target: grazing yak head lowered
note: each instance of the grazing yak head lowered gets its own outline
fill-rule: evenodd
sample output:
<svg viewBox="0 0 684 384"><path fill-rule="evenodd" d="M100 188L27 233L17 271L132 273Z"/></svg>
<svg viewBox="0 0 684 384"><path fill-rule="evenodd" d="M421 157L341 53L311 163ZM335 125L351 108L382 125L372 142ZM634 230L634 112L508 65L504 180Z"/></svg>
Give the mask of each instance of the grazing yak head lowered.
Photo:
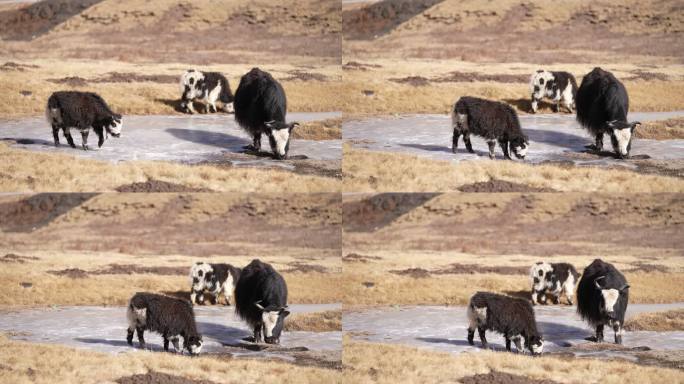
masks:
<svg viewBox="0 0 684 384"><path fill-rule="evenodd" d="M611 73L597 67L584 77L576 95L577 121L595 137L595 150L601 151L603 147L603 137L606 133L610 135L613 148L617 157L623 159L629 157L634 130L641 122L627 122L627 115L629 108L629 100L627 92L623 84Z"/></svg>
<svg viewBox="0 0 684 384"><path fill-rule="evenodd" d="M287 310L287 306L281 307L271 306L264 308L258 301L255 305L262 313L263 331L264 341L269 344L280 344L280 338L284 325L284 319L291 313Z"/></svg>

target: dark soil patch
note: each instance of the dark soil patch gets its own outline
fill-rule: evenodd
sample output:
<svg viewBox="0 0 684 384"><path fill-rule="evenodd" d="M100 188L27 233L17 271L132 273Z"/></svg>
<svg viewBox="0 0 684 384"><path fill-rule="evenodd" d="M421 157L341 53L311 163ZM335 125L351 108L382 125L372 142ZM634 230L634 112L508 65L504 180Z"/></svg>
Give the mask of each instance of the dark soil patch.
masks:
<svg viewBox="0 0 684 384"><path fill-rule="evenodd" d="M430 79L430 81L439 83L444 82L488 82L511 83L527 83L529 80L529 75L501 74L489 74L473 72L462 72L454 71L442 76Z"/></svg>
<svg viewBox="0 0 684 384"><path fill-rule="evenodd" d="M337 179L342 179L341 160L291 160L295 166L294 173L302 175L309 175L325 177Z"/></svg>
<svg viewBox="0 0 684 384"><path fill-rule="evenodd" d="M139 374L128 376L118 378L115 382L121 384L217 384L216 382L207 380L196 380L174 375L152 371L145 374Z"/></svg>
<svg viewBox="0 0 684 384"><path fill-rule="evenodd" d="M344 39L373 39L389 32L399 25L443 0L384 0L365 7L344 11L342 15L343 21Z"/></svg>
<svg viewBox="0 0 684 384"><path fill-rule="evenodd" d="M438 193L413 193L409 194L395 193L385 193L376 195L357 201L347 202L343 204L343 216L344 230L351 232L370 232L375 231L390 224L399 217L439 195Z"/></svg>
<svg viewBox="0 0 684 384"><path fill-rule="evenodd" d="M9 253L2 257L0 257L0 263L16 263L23 264L29 261L39 260L39 258L38 257L30 256L21 256L11 253Z"/></svg>
<svg viewBox="0 0 684 384"><path fill-rule="evenodd" d="M287 73L292 76L282 79L285 81L299 80L302 81L319 81L323 82L328 80L328 77L322 74L316 73L312 73L304 71L298 70L294 70Z"/></svg>
<svg viewBox="0 0 684 384"><path fill-rule="evenodd" d="M418 86L428 86L430 81L426 78L421 76L408 76L410 77L398 78L392 78L388 80L401 84L405 84L417 87Z"/></svg>
<svg viewBox="0 0 684 384"><path fill-rule="evenodd" d="M69 269L47 271L47 273L52 274L58 276L62 276L74 279L88 278L88 273L84 270L77 268L67 268Z"/></svg>
<svg viewBox="0 0 684 384"><path fill-rule="evenodd" d="M62 215L93 197L97 195L96 193L42 193L31 196L20 201L0 204L0 228L6 231L13 232L30 232L48 225L58 217Z"/></svg>
<svg viewBox="0 0 684 384"><path fill-rule="evenodd" d="M629 77L624 80L641 80L650 81L654 80L667 81L669 80L669 76L665 74L660 73L656 73L640 70L642 69L637 69L629 72L635 76Z"/></svg>
<svg viewBox="0 0 684 384"><path fill-rule="evenodd" d="M634 267L624 271L627 272L644 272L648 273L655 272L661 272L666 273L670 271L670 269L664 265L650 264L641 262L632 263L630 264Z"/></svg>
<svg viewBox="0 0 684 384"><path fill-rule="evenodd" d="M8 39L17 40L31 40L46 33L69 18L82 12L91 6L100 2L102 0L44 0L32 4L26 7L0 12L0 36Z"/></svg>
<svg viewBox="0 0 684 384"><path fill-rule="evenodd" d="M11 62L5 62L4 64L0 65L0 71L17 71L22 72L30 68L38 68L40 67L36 65L24 64L13 62L9 61Z"/></svg>
<svg viewBox="0 0 684 384"><path fill-rule="evenodd" d="M198 188L186 186L179 184L157 180L151 179L145 182L138 182L122 185L114 189L119 192L143 192L147 193L154 192L152 193L165 192L211 192L211 190L206 188Z"/></svg>
<svg viewBox="0 0 684 384"><path fill-rule="evenodd" d="M22 282L18 284L20 285L20 286L24 288L30 288L34 285L30 282Z"/></svg>
<svg viewBox="0 0 684 384"><path fill-rule="evenodd" d="M371 288L375 286L375 283L373 282L364 282L361 284L367 288Z"/></svg>
<svg viewBox="0 0 684 384"><path fill-rule="evenodd" d="M33 94L31 91L25 90L21 90L19 93L23 96L29 96Z"/></svg>
<svg viewBox="0 0 684 384"><path fill-rule="evenodd" d="M430 276L430 272L424 269L420 268L408 268L410 269L398 270L390 270L390 274L391 273L404 276L408 276L414 278L426 278Z"/></svg>
<svg viewBox="0 0 684 384"><path fill-rule="evenodd" d="M501 266L488 266L472 264L466 264L454 263L442 268L431 271L432 274L475 274L490 273L506 275L514 275L527 274L529 271L529 267Z"/></svg>
<svg viewBox="0 0 684 384"><path fill-rule="evenodd" d="M291 267L282 271L283 272L295 272L308 273L313 272L322 273L326 273L329 271L325 267L318 265L312 265L299 262L294 262L286 264Z"/></svg>
<svg viewBox="0 0 684 384"><path fill-rule="evenodd" d="M130 264L110 264L106 267L89 273L93 275L118 274L128 275L135 274L145 274L168 275L184 275L188 273L188 268L184 267L158 266L152 267Z"/></svg>
<svg viewBox="0 0 684 384"><path fill-rule="evenodd" d="M167 84L174 84L179 82L179 76L171 75L148 75L132 73L110 72L104 77L88 80L93 83L122 83L145 82L151 82Z"/></svg>
<svg viewBox="0 0 684 384"><path fill-rule="evenodd" d="M345 262L357 262L366 263L372 260L379 260L383 259L381 257L373 256L368 256L360 255L355 253L351 253L344 256L342 257L342 261Z"/></svg>
<svg viewBox="0 0 684 384"><path fill-rule="evenodd" d="M381 68L381 65L374 64L370 64L362 63L354 61L350 61L345 64L342 65L342 69L345 70L355 70L366 71L370 69L371 68Z"/></svg>
<svg viewBox="0 0 684 384"><path fill-rule="evenodd" d="M515 183L507 181L495 179L485 182L481 182L470 184L466 184L458 187L458 191L465 192L493 193L500 192L555 192L555 190L548 188L544 188L534 187L523 184Z"/></svg>
<svg viewBox="0 0 684 384"><path fill-rule="evenodd" d="M496 371L492 371L486 374L479 374L460 378L459 381L464 384L559 384L558 382L546 379L534 379L523 376Z"/></svg>
<svg viewBox="0 0 684 384"><path fill-rule="evenodd" d="M51 82L57 84L61 84L66 85L72 87L83 87L88 85L88 81L86 79L76 76L69 76L71 77L67 77L56 79L47 79L48 82Z"/></svg>

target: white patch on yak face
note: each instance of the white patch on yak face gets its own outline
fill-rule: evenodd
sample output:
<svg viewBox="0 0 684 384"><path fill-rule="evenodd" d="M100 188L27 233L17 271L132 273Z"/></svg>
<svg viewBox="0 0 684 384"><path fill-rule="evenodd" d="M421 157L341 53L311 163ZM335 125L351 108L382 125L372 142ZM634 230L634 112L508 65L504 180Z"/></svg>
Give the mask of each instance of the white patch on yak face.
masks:
<svg viewBox="0 0 684 384"><path fill-rule="evenodd" d="M201 340L200 340L195 343L197 344L190 344L188 347L190 353L194 355L196 355L200 354L203 345L203 341Z"/></svg>
<svg viewBox="0 0 684 384"><path fill-rule="evenodd" d="M107 130L115 137L120 137L123 125L123 119L121 118L116 118L114 119L113 119L112 123Z"/></svg>
<svg viewBox="0 0 684 384"><path fill-rule="evenodd" d="M533 354L542 354L544 345L544 340L540 340L539 343L540 344L531 344L531 349Z"/></svg>
<svg viewBox="0 0 684 384"><path fill-rule="evenodd" d="M604 308L607 313L611 313L614 312L614 307L619 297L619 291L616 289L602 289L601 291L604 301Z"/></svg>
<svg viewBox="0 0 684 384"><path fill-rule="evenodd" d="M192 100L198 98L202 96L202 91L196 88L196 84L200 81L204 79L203 73L195 70L196 71L186 71L181 78L180 86L181 92L185 97L185 99Z"/></svg>
<svg viewBox="0 0 684 384"><path fill-rule="evenodd" d="M629 128L624 128L622 129L614 129L613 134L617 142L617 147L613 149L617 152L623 156L628 156L628 147L630 143L632 134L632 130Z"/></svg>
<svg viewBox="0 0 684 384"><path fill-rule="evenodd" d="M552 268L550 264L545 262L541 263L535 264L530 268L530 273L529 277L533 290L537 291L541 291L545 289L547 284L545 275L552 272Z"/></svg>
<svg viewBox="0 0 684 384"><path fill-rule="evenodd" d="M515 156L519 158L524 158L526 155L528 148L528 144L524 144L521 146L517 146L513 148Z"/></svg>
<svg viewBox="0 0 684 384"><path fill-rule="evenodd" d="M262 319L264 326L264 336L269 338L273 336L273 331L278 321L280 313L279 311L262 311Z"/></svg>
<svg viewBox="0 0 684 384"><path fill-rule="evenodd" d="M193 292L201 292L206 286L205 279L206 273L213 271L210 265L204 262L200 262L193 265L191 269L190 278Z"/></svg>
<svg viewBox="0 0 684 384"><path fill-rule="evenodd" d="M469 306L467 312L469 323L469 328L477 328L481 324L487 323L486 322L487 307L483 307L481 308Z"/></svg>
<svg viewBox="0 0 684 384"><path fill-rule="evenodd" d="M551 72L545 71L539 71L541 72L536 72L531 76L529 86L531 95L535 99L541 99L544 97L553 97L553 91L547 92L546 84L551 81L552 82L555 80Z"/></svg>
<svg viewBox="0 0 684 384"><path fill-rule="evenodd" d="M286 155L287 153L286 149L289 141L290 135L290 129L286 127L281 129L272 129L272 135L275 141L275 148L272 148L275 150L276 154L282 157Z"/></svg>

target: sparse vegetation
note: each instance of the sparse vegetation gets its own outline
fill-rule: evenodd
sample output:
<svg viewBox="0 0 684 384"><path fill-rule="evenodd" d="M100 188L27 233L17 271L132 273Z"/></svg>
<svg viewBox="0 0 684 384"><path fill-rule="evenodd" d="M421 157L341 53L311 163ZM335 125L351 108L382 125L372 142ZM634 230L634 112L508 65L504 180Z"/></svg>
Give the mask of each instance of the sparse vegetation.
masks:
<svg viewBox="0 0 684 384"><path fill-rule="evenodd" d="M660 332L675 331L680 331L684 330L684 309L682 309L651 313L642 313L626 320L624 328L629 331L656 331Z"/></svg>
<svg viewBox="0 0 684 384"><path fill-rule="evenodd" d="M312 313L296 314L287 319L284 330L288 331L302 331L317 332L342 331L342 310L332 310L330 311L316 312Z"/></svg>

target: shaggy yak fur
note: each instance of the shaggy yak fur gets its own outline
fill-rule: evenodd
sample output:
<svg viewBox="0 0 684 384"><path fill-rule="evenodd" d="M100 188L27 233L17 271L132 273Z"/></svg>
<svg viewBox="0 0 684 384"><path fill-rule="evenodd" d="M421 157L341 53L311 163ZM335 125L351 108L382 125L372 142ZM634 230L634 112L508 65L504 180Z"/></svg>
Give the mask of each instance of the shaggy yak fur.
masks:
<svg viewBox="0 0 684 384"><path fill-rule="evenodd" d="M233 102L234 98L228 81L223 74L216 72L203 72L192 69L185 72L182 76L180 82L180 86L182 94L181 101L181 108L187 112L191 113L195 113L193 102L198 101L204 104L205 108L205 112L218 112L216 102L219 101L224 105L223 110L226 112L233 112Z"/></svg>
<svg viewBox="0 0 684 384"><path fill-rule="evenodd" d="M77 148L70 133L70 128L77 128L82 134L82 149L87 150L91 148L86 144L91 127L98 136L98 148L103 145L107 133L115 137L120 137L122 125L122 115L113 113L105 101L97 93L72 91L59 91L54 93L49 97L46 109L46 117L48 122L52 127L53 137L55 146L59 146L59 130L61 129L68 143L73 148Z"/></svg>
<svg viewBox="0 0 684 384"><path fill-rule="evenodd" d="M141 348L145 348L144 331L148 330L160 333L164 341L164 350L168 351L169 339L178 353L181 351L178 338L183 336L183 348L193 355L199 354L202 347L202 336L198 333L193 310L191 303L185 300L149 293L136 293L130 300L127 312L128 323L127 338L128 344L132 346L133 332L137 331L138 338Z"/></svg>
<svg viewBox="0 0 684 384"><path fill-rule="evenodd" d="M283 86L268 73L254 67L252 70L243 76L236 91L234 104L235 118L239 125L253 137L253 143L245 149L259 152L261 148L261 134L267 134L273 155L277 159L283 159L287 158L292 130L300 124L296 123L286 123L287 101Z"/></svg>
<svg viewBox="0 0 684 384"><path fill-rule="evenodd" d="M486 330L492 330L503 334L505 338L507 351L511 351L511 339L515 344L519 353L523 351L520 341L521 336L525 341L525 347L534 355L542 354L543 348L543 339L537 328L534 312L530 302L524 299L516 298L485 292L478 292L471 297L467 312L469 321L468 334L468 341L470 345L474 345L474 333L477 328L483 347L487 349L487 341L485 335Z"/></svg>
<svg viewBox="0 0 684 384"><path fill-rule="evenodd" d="M283 277L268 264L255 259L242 270L235 289L235 309L238 316L244 320L253 328L254 342L261 342L263 330L264 342L271 344L278 344L283 327L285 318L289 315L287 309L287 286Z"/></svg>
<svg viewBox="0 0 684 384"><path fill-rule="evenodd" d="M453 130L452 151L456 153L458 145L458 137L462 135L467 149L470 153L474 153L470 139L470 134L481 136L487 141L489 148L489 157L494 160L494 151L497 140L506 159L511 159L508 147L519 159L524 159L528 148L528 138L523 134L517 114L513 108L506 104L473 97L464 96L457 101L452 110L452 126Z"/></svg>
<svg viewBox="0 0 684 384"><path fill-rule="evenodd" d="M628 123L627 118L629 107L629 100L627 92L623 84L611 73L597 67L584 77L576 95L577 121L595 137L595 145L591 148L600 152L603 148L603 134L610 134L612 146L618 159L629 157L634 130L641 122Z"/></svg>
<svg viewBox="0 0 684 384"><path fill-rule="evenodd" d="M190 275L191 281L191 302L200 304L204 304L204 291L207 290L212 304L217 304L221 294L224 295L226 305L230 305L230 299L233 295L235 287L240 275L241 269L228 264L218 263L220 264L212 264L201 262L197 262L192 266Z"/></svg>
<svg viewBox="0 0 684 384"><path fill-rule="evenodd" d="M532 287L532 303L535 304L538 302L545 305L547 294L553 295L554 304L559 304L561 295L565 293L569 305L573 305L574 290L579 276L575 268L571 264L565 263L554 263L538 262L530 268L530 279Z"/></svg>
<svg viewBox="0 0 684 384"><path fill-rule="evenodd" d="M599 259L595 259L584 271L577 288L577 311L580 316L596 329L595 341L600 342L604 341L604 325L612 326L614 331L616 344L622 344L622 338L625 314L627 308L629 296L629 286L625 277L614 266Z"/></svg>

